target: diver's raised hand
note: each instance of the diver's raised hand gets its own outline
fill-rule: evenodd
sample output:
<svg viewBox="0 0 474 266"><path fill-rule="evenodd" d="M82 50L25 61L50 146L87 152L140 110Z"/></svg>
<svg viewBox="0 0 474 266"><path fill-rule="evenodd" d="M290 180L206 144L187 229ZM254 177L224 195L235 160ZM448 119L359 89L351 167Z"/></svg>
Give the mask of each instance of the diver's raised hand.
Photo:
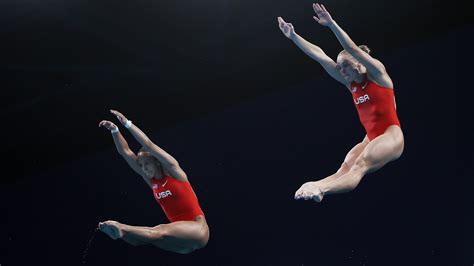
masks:
<svg viewBox="0 0 474 266"><path fill-rule="evenodd" d="M283 18L279 17L278 18L279 28L287 38L292 39L295 35L295 31L293 25L284 21Z"/></svg>
<svg viewBox="0 0 474 266"><path fill-rule="evenodd" d="M104 127L109 130L112 131L118 130L118 127L112 122L106 120L102 120L99 124L99 127Z"/></svg>
<svg viewBox="0 0 474 266"><path fill-rule="evenodd" d="M317 3L313 3L313 8L316 14L316 16L313 16L314 20L323 26L329 26L333 24L335 22L334 21L329 13L324 6L324 5Z"/></svg>
<svg viewBox="0 0 474 266"><path fill-rule="evenodd" d="M125 125L126 124L128 120L123 114L118 111L114 110L110 110L111 113L116 116L118 120L119 120L121 124Z"/></svg>

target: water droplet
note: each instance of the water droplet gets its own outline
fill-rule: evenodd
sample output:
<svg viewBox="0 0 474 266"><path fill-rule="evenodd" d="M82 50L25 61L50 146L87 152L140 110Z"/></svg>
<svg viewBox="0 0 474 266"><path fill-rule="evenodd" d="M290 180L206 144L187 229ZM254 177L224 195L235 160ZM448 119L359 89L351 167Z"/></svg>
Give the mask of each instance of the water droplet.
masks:
<svg viewBox="0 0 474 266"><path fill-rule="evenodd" d="M87 243L86 247L84 251L83 258L83 264L87 263L86 262L85 260L89 249L95 236L97 231L98 231L98 229L100 228L96 227L91 237Z"/></svg>

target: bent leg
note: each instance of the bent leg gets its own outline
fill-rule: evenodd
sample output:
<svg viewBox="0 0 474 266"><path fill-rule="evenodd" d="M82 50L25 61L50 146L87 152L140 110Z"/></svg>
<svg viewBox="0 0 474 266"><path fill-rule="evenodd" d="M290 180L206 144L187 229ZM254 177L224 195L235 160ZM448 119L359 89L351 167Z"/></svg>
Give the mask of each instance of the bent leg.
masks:
<svg viewBox="0 0 474 266"><path fill-rule="evenodd" d="M112 226L115 226L119 232L119 237L128 243L135 245L151 244L168 251L170 251L182 254L186 254L203 247L206 245L209 238L209 229L204 219L200 221L182 221L159 225L154 227L132 226L115 222Z"/></svg>
<svg viewBox="0 0 474 266"><path fill-rule="evenodd" d="M161 231L163 237L152 242L151 244L155 245L161 248L183 254L186 254L203 247L207 244L209 237L209 230L207 224L203 221L179 221L168 224L159 225L157 230Z"/></svg>
<svg viewBox="0 0 474 266"><path fill-rule="evenodd" d="M325 184L320 188L324 196L326 194L344 193L355 189L363 177L368 173L373 172L381 168L389 162L398 159L401 155L404 148L404 144L403 135L400 128L397 126L390 126L384 133L376 138L367 145L362 153L356 160L354 164L348 172L335 180Z"/></svg>
<svg viewBox="0 0 474 266"><path fill-rule="evenodd" d="M134 246L136 246L145 245L150 243L149 241L140 237L136 237L135 235L131 234L123 234L122 238L121 239L130 244ZM151 227L137 226L133 226L135 229L140 230L147 230ZM129 226L128 224L127 226Z"/></svg>
<svg viewBox="0 0 474 266"><path fill-rule="evenodd" d="M129 226L115 221L111 220L99 223L99 229L110 237L115 240L117 239L121 239L130 244L135 246L147 244L150 242L145 238L141 237L137 237L136 235L132 234L124 234L123 228L127 227L128 228L133 228L137 230L146 230L150 227Z"/></svg>
<svg viewBox="0 0 474 266"><path fill-rule="evenodd" d="M114 239L121 239L134 246L148 244L152 244L165 250L182 254L186 254L203 247L207 244L209 237L209 229L204 217L200 216L194 221L182 221L159 225L154 227L134 226L124 224L114 221L107 221L99 224L99 229Z"/></svg>
<svg viewBox="0 0 474 266"><path fill-rule="evenodd" d="M295 194L295 199L303 198L308 199L312 198L311 194L315 194L320 193L319 188L326 184L331 182L337 179L341 176L346 174L351 168L354 164L356 160L364 150L369 143L368 137L366 135L363 140L363 141L354 146L348 153L345 158L342 164L336 173L325 178L320 180L316 181L307 182L298 189ZM314 200L318 201L317 199Z"/></svg>
<svg viewBox="0 0 474 266"><path fill-rule="evenodd" d="M369 144L369 140L367 136L365 136L365 137L362 142L361 142L356 145L349 151L340 167L335 174L329 176L323 179L319 180L314 183L317 185L322 185L324 184L332 181L347 173L354 164L356 160L364 150L367 145Z"/></svg>

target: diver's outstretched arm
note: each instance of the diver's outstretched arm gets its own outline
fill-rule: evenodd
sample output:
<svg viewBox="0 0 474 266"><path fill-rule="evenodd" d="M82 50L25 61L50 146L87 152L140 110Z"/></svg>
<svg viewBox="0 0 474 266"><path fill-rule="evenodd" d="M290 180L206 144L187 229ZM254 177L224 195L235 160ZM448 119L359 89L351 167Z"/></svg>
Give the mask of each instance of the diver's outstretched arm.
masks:
<svg viewBox="0 0 474 266"><path fill-rule="evenodd" d="M185 173L181 168L177 160L160 147L151 141L148 136L129 120L121 113L115 110L111 110L111 113L115 115L120 122L126 127L135 138L151 155L155 157L168 172L175 178L184 181L188 179Z"/></svg>
<svg viewBox="0 0 474 266"><path fill-rule="evenodd" d="M127 142L120 132L115 124L107 120L103 120L99 123L99 127L104 127L109 130L110 130L117 150L120 155L124 158L130 167L144 179L149 186L151 186L149 179L145 175L138 163L136 154L130 149Z"/></svg>
<svg viewBox="0 0 474 266"><path fill-rule="evenodd" d="M285 22L282 17L278 17L279 28L286 37L291 40L307 55L311 58L316 61L325 69L328 74L336 80L345 85L348 84L338 70L335 62L327 55L324 52L320 47L309 42L296 33L292 24Z"/></svg>
<svg viewBox="0 0 474 266"><path fill-rule="evenodd" d="M384 66L379 60L375 59L367 53L362 50L337 23L333 20L331 16L324 6L319 4L313 4L313 8L317 16L313 16L314 20L323 26L330 28L337 38L339 42L345 50L367 68L367 71L375 77L379 77L387 73Z"/></svg>

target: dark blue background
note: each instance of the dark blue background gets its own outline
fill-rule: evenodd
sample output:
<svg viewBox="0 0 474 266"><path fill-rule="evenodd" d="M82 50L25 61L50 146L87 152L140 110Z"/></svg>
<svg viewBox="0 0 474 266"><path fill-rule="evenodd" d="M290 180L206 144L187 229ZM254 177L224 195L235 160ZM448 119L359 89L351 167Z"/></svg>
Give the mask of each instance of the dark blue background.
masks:
<svg viewBox="0 0 474 266"><path fill-rule="evenodd" d="M471 46L464 36L473 35L472 26L458 29L400 47L388 54L379 54L395 84L398 112L404 130L406 145L403 157L380 170L367 176L354 192L326 197L321 204L293 200L294 191L304 182L324 177L336 171L349 149L364 138L364 134L347 90L328 77L299 81L266 94L206 115L174 124L155 132L148 130L150 123L160 123L159 105L145 117L129 117L156 142L178 159L194 187L211 228L211 238L207 247L189 255L176 255L151 247L132 247L120 241L113 241L100 232L96 234L85 260L88 265L472 265L472 197L469 182L472 177L472 135L464 125L471 123L471 99L461 94L463 90L472 87L469 77L472 63ZM110 134L98 128L93 136L71 131L71 138L99 138L109 146L105 151L92 145L85 147L91 154L18 179L2 186L1 200L7 208L7 218L2 227L2 265L74 265L83 263L83 252L99 221L113 219L127 224L153 226L167 221L146 184L126 164L115 151ZM129 134L124 133L132 148L139 148Z"/></svg>

